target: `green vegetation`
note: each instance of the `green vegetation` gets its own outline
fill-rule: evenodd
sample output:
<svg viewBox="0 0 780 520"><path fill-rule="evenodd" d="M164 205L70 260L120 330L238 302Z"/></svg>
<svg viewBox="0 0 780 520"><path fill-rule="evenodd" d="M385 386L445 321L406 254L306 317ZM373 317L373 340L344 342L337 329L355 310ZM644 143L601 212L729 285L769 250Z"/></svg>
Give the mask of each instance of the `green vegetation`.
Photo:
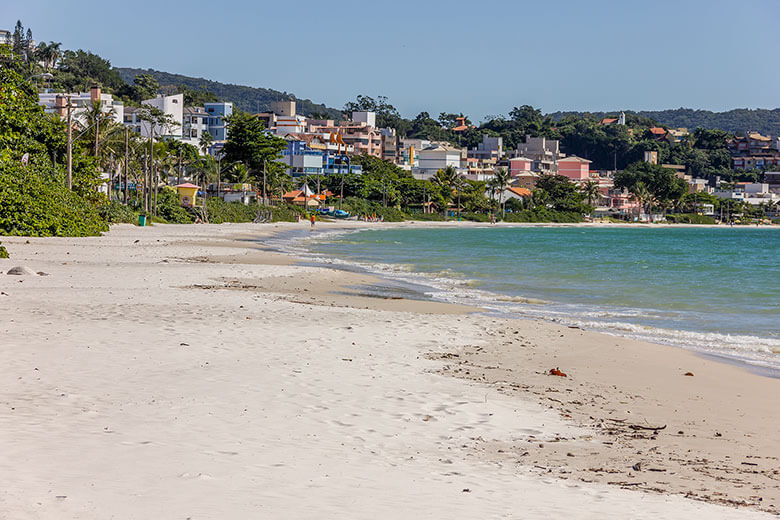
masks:
<svg viewBox="0 0 780 520"><path fill-rule="evenodd" d="M36 165L24 165L5 160L0 160L0 234L30 236L85 236L96 235L108 229L106 221L102 219L94 205L74 191L69 190L64 186L62 177L52 178L49 172Z"/></svg>
<svg viewBox="0 0 780 520"><path fill-rule="evenodd" d="M136 223L138 219L138 213L134 211L129 207L117 201L111 201L102 205L98 209L99 214L108 224L123 223Z"/></svg>
<svg viewBox="0 0 780 520"><path fill-rule="evenodd" d="M268 206L256 204L245 205L239 202L225 202L220 199L212 199L207 199L207 208L209 223L218 224L232 222L230 223L252 222L260 215L270 213L272 222L294 222L297 216L301 218L305 218L305 212L302 208L287 204L282 204L275 206Z"/></svg>
<svg viewBox="0 0 780 520"><path fill-rule="evenodd" d="M93 190L100 180L94 159L87 157L79 146L75 147L73 166L73 191L66 187L64 166L53 161L54 157L64 157L66 144L65 126L58 118L47 115L38 104L34 94L16 69L25 66L23 62L11 60L7 49L0 49L5 59L10 61L11 66L0 70L0 144L0 234L39 236L80 236L95 235L107 229L107 224L99 215L95 206L106 199Z"/></svg>
<svg viewBox="0 0 780 520"><path fill-rule="evenodd" d="M181 206L177 192L174 188L166 187L159 191L157 201L157 212L156 216L162 219L165 223L185 224L194 222L194 216L188 210Z"/></svg>
<svg viewBox="0 0 780 520"><path fill-rule="evenodd" d="M678 177L673 170L657 165L643 162L639 162L631 165L624 170L615 174L614 183L616 188L625 188L639 201L648 214L652 207L656 206L668 209L678 203L688 191L687 183Z"/></svg>
<svg viewBox="0 0 780 520"><path fill-rule="evenodd" d="M710 216L706 216L693 213L680 213L678 214L669 214L666 216L666 220L672 223L704 224L715 224L716 220Z"/></svg>
<svg viewBox="0 0 780 520"><path fill-rule="evenodd" d="M301 115L309 116L315 113L328 116L327 119L341 119L341 112L321 104L317 104L308 99L297 99L294 94L265 88L260 88L222 83L201 78L197 78L150 69L116 68L114 70L126 83L131 84L136 76L143 75L148 75L158 82L160 86L168 92L182 92L186 96L195 93L203 93L211 99L233 102L235 107L241 110L252 113L270 111L270 103L275 101L292 100L296 101L297 110Z"/></svg>
<svg viewBox="0 0 780 520"><path fill-rule="evenodd" d="M656 111L624 111L628 115L634 115L656 121L661 125L673 128L687 128L691 130L696 128L717 129L733 133L743 132L747 129L754 130L766 135L780 135L780 108L770 109L735 109L723 112L714 112L707 110L696 110L684 108ZM615 112L556 112L549 114L553 121L560 121L570 117L591 117L598 120L608 117L614 117Z"/></svg>

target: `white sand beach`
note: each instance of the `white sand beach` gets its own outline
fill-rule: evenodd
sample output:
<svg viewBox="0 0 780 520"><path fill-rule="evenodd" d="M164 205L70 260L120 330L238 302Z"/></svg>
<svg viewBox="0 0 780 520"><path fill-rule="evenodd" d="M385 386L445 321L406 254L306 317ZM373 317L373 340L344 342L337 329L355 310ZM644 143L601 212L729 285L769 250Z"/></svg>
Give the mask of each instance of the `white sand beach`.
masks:
<svg viewBox="0 0 780 520"><path fill-rule="evenodd" d="M295 264L293 258L262 250L262 237L302 224L114 226L103 238L0 238L13 258L0 260L0 274L21 265L46 275L0 275L0 447L0 519L428 518L433 519L770 518L780 510L780 408L776 404L780 381L683 351L534 321L498 320L450 304L331 294L334 289L368 282L370 276ZM567 378L546 375L551 367L561 367ZM630 425L667 427L662 430L630 429Z"/></svg>

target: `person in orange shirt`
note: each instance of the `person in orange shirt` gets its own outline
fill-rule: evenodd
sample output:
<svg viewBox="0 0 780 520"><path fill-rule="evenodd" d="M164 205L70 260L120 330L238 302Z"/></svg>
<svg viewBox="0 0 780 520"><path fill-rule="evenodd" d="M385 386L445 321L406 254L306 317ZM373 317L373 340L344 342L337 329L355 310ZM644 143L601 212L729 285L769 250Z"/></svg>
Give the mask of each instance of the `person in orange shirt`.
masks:
<svg viewBox="0 0 780 520"><path fill-rule="evenodd" d="M313 212L310 217L311 226L311 230L313 230L315 226L316 218L316 216Z"/></svg>

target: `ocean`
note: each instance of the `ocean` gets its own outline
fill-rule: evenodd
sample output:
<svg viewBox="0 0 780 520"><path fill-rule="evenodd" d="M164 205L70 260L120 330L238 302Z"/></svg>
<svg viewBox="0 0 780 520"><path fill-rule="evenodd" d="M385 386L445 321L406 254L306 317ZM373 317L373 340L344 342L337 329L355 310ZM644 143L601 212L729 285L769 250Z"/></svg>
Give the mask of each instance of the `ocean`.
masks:
<svg viewBox="0 0 780 520"><path fill-rule="evenodd" d="M305 243L305 254L314 261L367 270L381 275L399 287L413 288L421 297L480 306L487 312L517 317L543 318L571 326L681 347L759 367L780 370L780 229L757 228L631 227L537 227L491 227L366 229L354 232L316 233Z"/></svg>

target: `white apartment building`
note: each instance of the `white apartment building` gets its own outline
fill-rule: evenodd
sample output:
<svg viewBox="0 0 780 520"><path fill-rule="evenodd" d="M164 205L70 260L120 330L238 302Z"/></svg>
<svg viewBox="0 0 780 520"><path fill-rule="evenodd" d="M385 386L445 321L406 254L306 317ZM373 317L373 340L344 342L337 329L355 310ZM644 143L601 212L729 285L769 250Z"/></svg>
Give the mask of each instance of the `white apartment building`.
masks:
<svg viewBox="0 0 780 520"><path fill-rule="evenodd" d="M183 110L182 133L182 142L194 146L200 150L200 140L204 133L208 132L209 126L208 122L209 115L204 108L198 107L185 107Z"/></svg>
<svg viewBox="0 0 780 520"><path fill-rule="evenodd" d="M462 150L446 144L433 144L419 151L419 155L418 166L414 167L411 171L414 178L424 180L431 179L440 170L450 166L454 167L461 174L465 174L466 170L461 167Z"/></svg>
<svg viewBox="0 0 780 520"><path fill-rule="evenodd" d="M100 102L101 111L106 114L110 114L116 123L122 123L124 116L124 106L122 102L113 100L113 95L102 93L100 87L95 86L88 92L69 93L57 92L51 92L39 93L39 105L43 106L45 112L58 114L64 120L67 116L67 107L69 98L72 106L71 113L72 120L83 126L86 122L85 113L94 102Z"/></svg>

